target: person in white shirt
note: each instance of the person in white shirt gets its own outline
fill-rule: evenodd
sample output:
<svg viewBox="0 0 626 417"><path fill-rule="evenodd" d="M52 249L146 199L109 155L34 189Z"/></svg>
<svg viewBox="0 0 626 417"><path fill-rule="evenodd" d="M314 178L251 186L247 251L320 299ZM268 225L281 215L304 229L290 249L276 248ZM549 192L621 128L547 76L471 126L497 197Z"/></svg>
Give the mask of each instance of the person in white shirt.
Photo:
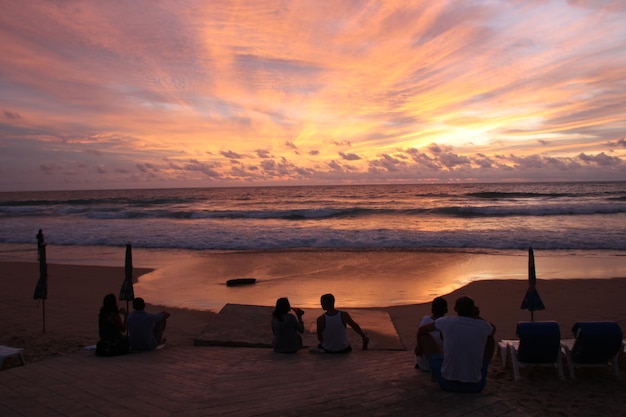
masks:
<svg viewBox="0 0 626 417"><path fill-rule="evenodd" d="M418 326L418 328L428 323L432 323L437 319L446 315L448 311L448 305L446 300L442 297L436 297L431 304L431 315L423 317ZM430 368L428 358L423 355L420 349L420 345L418 341L415 349L416 361L415 368L420 369L426 372L430 372ZM443 351L443 341L440 331L436 330L428 334L432 337L433 343L438 344L439 350Z"/></svg>
<svg viewBox="0 0 626 417"><path fill-rule="evenodd" d="M480 392L485 387L488 363L491 357L493 344L487 340L492 340L496 329L492 324L479 317L478 309L471 297L463 296L456 300L454 308L458 316L447 316L436 319L433 323L429 323L419 328L417 337L421 351L428 358L433 378L445 391L460 392ZM443 352L433 341L429 333L435 330L439 330L443 338Z"/></svg>
<svg viewBox="0 0 626 417"><path fill-rule="evenodd" d="M332 353L346 353L353 350L348 341L346 325L348 325L363 338L363 350L367 349L367 345L369 341L368 336L352 318L349 313L335 309L335 297L331 294L325 294L321 296L321 305L325 312L317 320L317 334L319 342L318 349L323 352Z"/></svg>

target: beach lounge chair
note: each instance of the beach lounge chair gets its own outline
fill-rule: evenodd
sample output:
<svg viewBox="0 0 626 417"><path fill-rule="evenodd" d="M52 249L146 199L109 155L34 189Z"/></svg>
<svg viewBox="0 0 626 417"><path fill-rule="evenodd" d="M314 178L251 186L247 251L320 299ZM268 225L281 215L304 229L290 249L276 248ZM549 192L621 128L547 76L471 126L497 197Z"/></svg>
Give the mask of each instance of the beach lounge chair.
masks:
<svg viewBox="0 0 626 417"><path fill-rule="evenodd" d="M511 361L514 373L514 377L516 381L521 380L520 368L528 366L547 366L556 367L561 380L565 379L563 369L560 348L560 327L558 323L553 321L542 321L540 322L518 322L517 327L517 332L518 340L501 340L499 344L503 366L506 366L507 350L511 355Z"/></svg>
<svg viewBox="0 0 626 417"><path fill-rule="evenodd" d="M624 345L622 329L618 323L614 322L576 322L572 329L575 339L566 339L561 341L561 346L567 360L570 376L573 380L575 377L575 367L612 367L616 377L621 378L618 362L618 357Z"/></svg>
<svg viewBox="0 0 626 417"><path fill-rule="evenodd" d="M5 359L12 357L18 357L22 366L25 365L23 354L22 355L23 349L21 348L16 348L3 345L0 345L0 368L1 370Z"/></svg>

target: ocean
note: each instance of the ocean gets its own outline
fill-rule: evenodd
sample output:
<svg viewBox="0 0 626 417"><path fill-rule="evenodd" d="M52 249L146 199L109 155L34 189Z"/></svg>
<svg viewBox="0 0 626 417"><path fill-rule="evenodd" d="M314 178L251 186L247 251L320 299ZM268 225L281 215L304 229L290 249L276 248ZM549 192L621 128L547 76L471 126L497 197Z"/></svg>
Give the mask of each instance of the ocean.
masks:
<svg viewBox="0 0 626 417"><path fill-rule="evenodd" d="M0 193L0 243L33 243L38 228L44 229L47 243L59 245L100 246L119 246L131 242L134 247L203 250L255 250L309 248L403 248L485 250L508 250L532 247L547 250L626 250L626 182L600 183L544 183L498 184L328 186L179 189L90 191L24 192Z"/></svg>
<svg viewBox="0 0 626 417"><path fill-rule="evenodd" d="M123 266L124 244L132 243L135 265L158 269L140 279L136 288L153 302L180 307L217 310L226 302L269 305L278 297L291 294L298 306L317 306L319 294L327 289L340 295L344 306L397 305L425 301L478 279L526 279L527 248L535 248L539 278L608 278L626 275L626 182L576 183L464 184L316 186L33 192L0 192L0 260L36 260L35 248L37 229L43 229L49 249L48 262ZM224 285L226 278L254 277L260 280L252 289L231 289ZM411 262L392 253L414 252ZM334 256L335 252L350 252L353 256ZM255 255L238 259L239 252Z"/></svg>

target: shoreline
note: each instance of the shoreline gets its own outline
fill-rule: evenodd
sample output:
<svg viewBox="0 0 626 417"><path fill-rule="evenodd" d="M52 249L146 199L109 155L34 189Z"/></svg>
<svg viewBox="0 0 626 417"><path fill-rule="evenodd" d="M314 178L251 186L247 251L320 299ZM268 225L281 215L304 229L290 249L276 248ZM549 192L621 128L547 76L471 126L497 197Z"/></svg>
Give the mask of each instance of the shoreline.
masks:
<svg viewBox="0 0 626 417"><path fill-rule="evenodd" d="M435 247L427 248L419 247L312 247L277 248L263 249L205 249L149 247L133 246L133 259L136 266L157 269L171 262L166 259L162 259L153 255L169 255L169 258L182 257L196 257L206 255L233 254L246 254L250 255L268 253L272 254L289 253L299 254L314 253L338 253L343 252L352 254L375 253L441 254L460 255L526 257L528 248L514 249ZM119 266L121 260L123 266L125 245L114 246L94 245L60 245L52 243L46 243L47 248L53 252L53 258L48 257L48 262L69 265L110 266ZM579 258L592 259L597 258L620 259L626 267L626 250L610 249L595 249L591 250L575 249L551 249L547 250L535 248L535 258L558 259L569 258ZM9 261L37 262L37 249L35 240L33 243L12 243L0 242L0 262Z"/></svg>
<svg viewBox="0 0 626 417"><path fill-rule="evenodd" d="M289 297L293 304L306 308L316 308L319 304L319 295L331 291L345 308L384 307L427 303L436 296L452 292L471 283L489 280L527 280L527 250L487 253L474 251L377 249L371 250L341 249L281 249L266 251L203 251L133 248L133 267L150 269L135 285L135 291L155 304L178 308L217 312L227 303L259 305L273 305L278 297ZM581 254L572 250L557 254L535 250L537 276L540 280L585 279L605 279L626 277L626 254L611 252ZM119 247L47 245L48 264L86 266L123 267L125 248ZM36 262L36 253L32 245L0 244L0 261ZM228 279L255 278L256 284L249 287L232 288L225 285Z"/></svg>

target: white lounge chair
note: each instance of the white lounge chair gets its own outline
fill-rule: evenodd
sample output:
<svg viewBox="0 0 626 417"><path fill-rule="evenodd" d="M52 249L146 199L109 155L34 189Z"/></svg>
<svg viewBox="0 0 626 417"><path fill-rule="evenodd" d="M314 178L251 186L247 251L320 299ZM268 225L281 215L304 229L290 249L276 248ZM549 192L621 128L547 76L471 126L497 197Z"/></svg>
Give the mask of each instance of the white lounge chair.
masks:
<svg viewBox="0 0 626 417"><path fill-rule="evenodd" d="M20 348L16 348L3 345L0 345L0 368L1 370L5 359L12 357L18 357L22 366L26 364L22 353L24 349Z"/></svg>
<svg viewBox="0 0 626 417"><path fill-rule="evenodd" d="M621 377L618 362L619 353L624 349L623 333L619 324L615 322L576 322L572 329L576 339L566 339L561 341L561 348L566 357L571 378L575 379L575 367L612 367L614 374L619 380Z"/></svg>
<svg viewBox="0 0 626 417"><path fill-rule="evenodd" d="M530 366L545 366L556 367L561 380L565 380L560 349L560 328L558 323L553 321L543 321L541 322L519 322L517 326L517 336L520 338L516 340L503 340L499 342L500 352L503 366L506 366L507 356L507 350L511 355L511 361L514 373L514 379L517 381L521 379L520 368Z"/></svg>

